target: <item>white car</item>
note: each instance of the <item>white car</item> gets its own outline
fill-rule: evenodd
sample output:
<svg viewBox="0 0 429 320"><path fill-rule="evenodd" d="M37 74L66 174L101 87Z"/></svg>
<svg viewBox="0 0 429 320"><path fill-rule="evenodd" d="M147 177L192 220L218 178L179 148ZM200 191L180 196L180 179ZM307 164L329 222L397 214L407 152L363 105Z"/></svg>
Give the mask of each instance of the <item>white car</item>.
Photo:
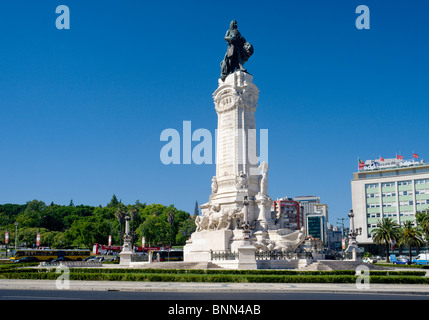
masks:
<svg viewBox="0 0 429 320"><path fill-rule="evenodd" d="M368 257L367 257L363 259L363 262L366 263L376 263L377 261L376 259Z"/></svg>

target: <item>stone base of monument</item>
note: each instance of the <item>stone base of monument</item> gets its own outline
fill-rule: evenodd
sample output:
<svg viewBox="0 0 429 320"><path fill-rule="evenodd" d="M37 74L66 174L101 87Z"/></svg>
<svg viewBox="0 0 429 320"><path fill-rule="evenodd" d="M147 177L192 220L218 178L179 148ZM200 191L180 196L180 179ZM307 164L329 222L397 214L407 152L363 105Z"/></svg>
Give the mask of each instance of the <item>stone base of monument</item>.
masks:
<svg viewBox="0 0 429 320"><path fill-rule="evenodd" d="M123 266L130 266L131 264L131 258L134 253L131 251L123 251L119 253L120 259L120 265Z"/></svg>
<svg viewBox="0 0 429 320"><path fill-rule="evenodd" d="M308 258L301 258L295 259L297 258L285 259L265 259L264 258L256 260L257 264L257 269L300 269L306 267L310 265L314 262L314 259Z"/></svg>
<svg viewBox="0 0 429 320"><path fill-rule="evenodd" d="M250 270L256 270L257 268L257 264L256 260L255 255L256 248L253 246L249 244L250 245L245 245L240 247L237 249L238 253L238 264L237 269Z"/></svg>
<svg viewBox="0 0 429 320"><path fill-rule="evenodd" d="M191 262L206 262L211 260L211 252L213 251L217 252L218 251L222 252L226 251L230 251L230 243L233 236L233 230L216 230L212 231L204 230L200 232L195 232L191 235L191 239L187 241L187 243L184 247L184 261Z"/></svg>
<svg viewBox="0 0 429 320"><path fill-rule="evenodd" d="M188 240L184 248L184 261L191 262L211 262L220 267L228 269L257 269L257 265L255 257L256 248L252 245L250 239L243 239L244 235L242 230L205 230L193 233L190 240ZM228 259L213 260L212 253L222 253L226 255L231 254ZM234 256L234 260L230 258Z"/></svg>

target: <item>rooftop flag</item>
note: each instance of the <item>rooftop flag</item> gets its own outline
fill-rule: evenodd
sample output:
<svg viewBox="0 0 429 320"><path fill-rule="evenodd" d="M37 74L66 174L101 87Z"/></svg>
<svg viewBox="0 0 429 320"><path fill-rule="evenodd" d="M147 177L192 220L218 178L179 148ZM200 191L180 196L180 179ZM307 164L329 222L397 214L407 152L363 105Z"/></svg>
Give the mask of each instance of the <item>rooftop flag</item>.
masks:
<svg viewBox="0 0 429 320"><path fill-rule="evenodd" d="M383 159L380 155L379 159L380 157L380 161L384 162L385 161L384 158Z"/></svg>
<svg viewBox="0 0 429 320"><path fill-rule="evenodd" d="M401 160L403 160L403 156L399 155L398 156L397 154L396 159Z"/></svg>
<svg viewBox="0 0 429 320"><path fill-rule="evenodd" d="M359 158L358 160L359 164L358 168L360 169L364 168L364 162Z"/></svg>
<svg viewBox="0 0 429 320"><path fill-rule="evenodd" d="M414 153L413 154L413 158L418 158L418 154Z"/></svg>

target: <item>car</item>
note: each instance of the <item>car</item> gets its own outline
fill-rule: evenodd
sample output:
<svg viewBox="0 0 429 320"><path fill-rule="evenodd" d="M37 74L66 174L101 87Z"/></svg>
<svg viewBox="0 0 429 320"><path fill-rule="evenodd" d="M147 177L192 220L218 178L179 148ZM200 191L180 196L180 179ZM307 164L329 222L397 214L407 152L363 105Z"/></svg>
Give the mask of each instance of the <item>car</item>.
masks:
<svg viewBox="0 0 429 320"><path fill-rule="evenodd" d="M378 260L372 257L365 257L363 260L364 263L376 263L377 261Z"/></svg>
<svg viewBox="0 0 429 320"><path fill-rule="evenodd" d="M108 261L113 262L120 261L118 256L115 257L108 260Z"/></svg>
<svg viewBox="0 0 429 320"><path fill-rule="evenodd" d="M67 261L72 261L72 259L62 256L64 257L60 257L56 259L52 260L52 262L56 262Z"/></svg>
<svg viewBox="0 0 429 320"><path fill-rule="evenodd" d="M88 259L84 261L95 262L100 262L105 261L104 257L102 256L100 257L94 256L93 256Z"/></svg>
<svg viewBox="0 0 429 320"><path fill-rule="evenodd" d="M97 257L95 256L90 256L85 258L81 261L91 261Z"/></svg>
<svg viewBox="0 0 429 320"><path fill-rule="evenodd" d="M399 257L399 259L398 257L394 263L395 264L408 264L409 260L408 258Z"/></svg>
<svg viewBox="0 0 429 320"><path fill-rule="evenodd" d="M14 261L17 263L24 263L33 262L37 262L39 261L37 257L30 257L28 256Z"/></svg>

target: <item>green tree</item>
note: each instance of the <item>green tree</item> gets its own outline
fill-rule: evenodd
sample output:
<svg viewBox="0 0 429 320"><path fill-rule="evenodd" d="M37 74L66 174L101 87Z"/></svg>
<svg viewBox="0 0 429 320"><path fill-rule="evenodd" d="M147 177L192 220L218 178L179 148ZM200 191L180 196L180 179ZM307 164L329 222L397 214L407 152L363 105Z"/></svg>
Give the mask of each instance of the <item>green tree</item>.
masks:
<svg viewBox="0 0 429 320"><path fill-rule="evenodd" d="M115 211L115 216L119 224L119 231L120 245L122 245L123 231L122 226L125 220L126 212L126 208L125 206L121 204L120 206L119 204Z"/></svg>
<svg viewBox="0 0 429 320"><path fill-rule="evenodd" d="M416 217L417 224L419 225L424 233L427 240L429 239L429 210L425 210L427 211L417 212Z"/></svg>
<svg viewBox="0 0 429 320"><path fill-rule="evenodd" d="M412 254L411 250L413 246L414 247L418 248L423 245L424 241L423 240L423 234L422 229L413 225L413 222L408 220L409 221L405 221L404 225L401 227L400 231L400 235L398 243L400 245L408 246L409 252L409 260L408 264L411 264L412 258Z"/></svg>
<svg viewBox="0 0 429 320"><path fill-rule="evenodd" d="M42 201L34 200L29 202L28 201L24 211L18 215L16 219L19 223L19 227L21 228L25 228L38 227L39 225L40 219L46 207L45 203Z"/></svg>
<svg viewBox="0 0 429 320"><path fill-rule="evenodd" d="M106 221L98 221L93 217L84 217L84 218L77 220L73 223L71 227L66 233L66 241L76 246L87 248L92 248L94 243L105 243L110 230L110 224Z"/></svg>
<svg viewBox="0 0 429 320"><path fill-rule="evenodd" d="M391 240L398 241L399 235L399 225L394 221L390 218L383 218L377 223L377 227L372 230L373 236L373 241L377 244L381 245L385 245L386 251L386 262L390 262L389 247Z"/></svg>
<svg viewBox="0 0 429 320"><path fill-rule="evenodd" d="M199 215L200 212L199 209L198 201L196 201L194 211L194 215L195 217Z"/></svg>
<svg viewBox="0 0 429 320"><path fill-rule="evenodd" d="M180 245L184 245L193 232L195 232L196 229L195 220L191 218L184 220L180 225L178 229L178 231L176 235L176 244Z"/></svg>
<svg viewBox="0 0 429 320"><path fill-rule="evenodd" d="M107 206L108 207L117 207L119 204L120 203L117 198L115 194L114 193L110 202Z"/></svg>

